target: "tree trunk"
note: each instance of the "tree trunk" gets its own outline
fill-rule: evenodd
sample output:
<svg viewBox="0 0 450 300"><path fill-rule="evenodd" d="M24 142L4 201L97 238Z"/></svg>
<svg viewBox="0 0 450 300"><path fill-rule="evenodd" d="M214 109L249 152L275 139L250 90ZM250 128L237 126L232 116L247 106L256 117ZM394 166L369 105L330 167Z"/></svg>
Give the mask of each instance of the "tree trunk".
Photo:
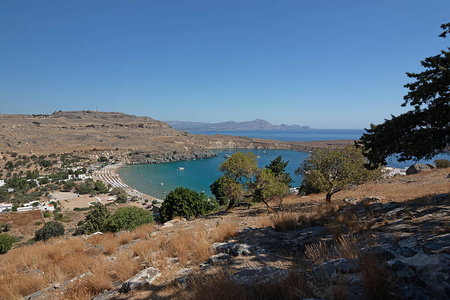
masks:
<svg viewBox="0 0 450 300"><path fill-rule="evenodd" d="M334 194L329 192L326 194L326 202L327 204L331 203L331 196Z"/></svg>
<svg viewBox="0 0 450 300"><path fill-rule="evenodd" d="M227 209L226 209L227 211L232 209L235 205L235 200L233 199L229 199L229 203Z"/></svg>

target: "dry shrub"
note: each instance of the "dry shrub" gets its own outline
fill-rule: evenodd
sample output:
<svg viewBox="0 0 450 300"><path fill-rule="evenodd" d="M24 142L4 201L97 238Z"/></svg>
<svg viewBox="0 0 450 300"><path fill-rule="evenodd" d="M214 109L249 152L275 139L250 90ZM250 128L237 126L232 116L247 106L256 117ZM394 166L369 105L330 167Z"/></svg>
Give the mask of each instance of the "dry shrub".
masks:
<svg viewBox="0 0 450 300"><path fill-rule="evenodd" d="M361 270L366 299L390 299L390 293L393 289L394 285L393 278L394 280L393 274L390 273L388 269L385 261L380 261L374 256L370 254L366 254L360 258Z"/></svg>
<svg viewBox="0 0 450 300"><path fill-rule="evenodd" d="M282 232L286 232L294 230L299 227L300 216L298 213L290 212L280 212L270 216L270 219L276 231Z"/></svg>
<svg viewBox="0 0 450 300"><path fill-rule="evenodd" d="M71 252L66 254L59 265L62 271L66 274L71 278L85 273L89 271L90 266L97 258L90 256L84 252Z"/></svg>
<svg viewBox="0 0 450 300"><path fill-rule="evenodd" d="M105 291L113 288L113 287L107 266L98 263L92 267L92 275L88 275L75 281L75 282L67 287L64 297L66 299L90 299L94 296L99 294Z"/></svg>
<svg viewBox="0 0 450 300"><path fill-rule="evenodd" d="M138 239L145 240L150 238L149 234L153 232L155 229L155 225L145 224L140 226L133 231L133 239Z"/></svg>
<svg viewBox="0 0 450 300"><path fill-rule="evenodd" d="M346 236L341 235L337 240L337 244L335 245L336 253L338 258L351 258L353 259L358 257L359 251L358 242L355 236L352 235Z"/></svg>
<svg viewBox="0 0 450 300"><path fill-rule="evenodd" d="M272 226L272 222L269 216L263 216L258 219L258 223L259 227L265 227Z"/></svg>
<svg viewBox="0 0 450 300"><path fill-rule="evenodd" d="M87 240L86 238L86 243L95 245L100 244L105 237L105 235L103 234L97 234L90 236Z"/></svg>
<svg viewBox="0 0 450 300"><path fill-rule="evenodd" d="M207 260L212 254L210 248L210 244L207 240L203 239L200 239L195 242L195 247L193 250L191 258L191 262L195 264L198 264L203 262Z"/></svg>
<svg viewBox="0 0 450 300"><path fill-rule="evenodd" d="M315 244L307 245L306 246L305 254L307 258L316 264L320 264L321 263L329 257L329 253L327 245L324 242L320 241L320 242Z"/></svg>
<svg viewBox="0 0 450 300"><path fill-rule="evenodd" d="M37 275L33 274L22 274L18 280L19 281L15 283L16 287L22 296L23 295L28 295L40 290L41 290L46 287L47 283L44 277L44 276Z"/></svg>
<svg viewBox="0 0 450 300"><path fill-rule="evenodd" d="M185 263L189 260L189 256L197 241L195 240L193 235L189 233L188 234L186 230L182 230L176 235L171 237L168 243L166 252L168 255L168 257L177 257L181 263Z"/></svg>
<svg viewBox="0 0 450 300"><path fill-rule="evenodd" d="M233 222L229 222L225 223L221 223L215 228L211 231L210 236L213 242L222 242L227 239L231 237L234 237L238 235L237 226L237 224Z"/></svg>
<svg viewBox="0 0 450 300"><path fill-rule="evenodd" d="M220 270L213 274L205 276L205 275L194 277L191 281L190 290L180 290L178 295L183 299L216 299L214 300L229 299L237 300L244 299L294 299L309 298L314 295L308 286L306 278L300 273L296 271L291 271L283 278L274 281L248 286L242 285L231 279L229 271L225 270Z"/></svg>
<svg viewBox="0 0 450 300"><path fill-rule="evenodd" d="M144 260L147 260L151 254L155 250L152 247L154 243L152 240L147 240L145 241L141 241L134 244L130 246L129 250L133 251L134 255L139 257Z"/></svg>
<svg viewBox="0 0 450 300"><path fill-rule="evenodd" d="M113 272L116 278L123 282L127 280L140 271L140 260L133 258L133 253L129 251L122 251L118 253L118 254L113 267Z"/></svg>
<svg viewBox="0 0 450 300"><path fill-rule="evenodd" d="M129 232L122 232L115 236L115 240L116 239L118 244L121 245L129 244L131 242L133 234Z"/></svg>

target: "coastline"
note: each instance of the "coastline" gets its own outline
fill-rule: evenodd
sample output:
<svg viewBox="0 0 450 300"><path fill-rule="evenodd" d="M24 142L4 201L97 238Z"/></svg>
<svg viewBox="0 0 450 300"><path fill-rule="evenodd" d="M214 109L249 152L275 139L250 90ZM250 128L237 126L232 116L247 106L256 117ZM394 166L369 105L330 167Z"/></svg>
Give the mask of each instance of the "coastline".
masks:
<svg viewBox="0 0 450 300"><path fill-rule="evenodd" d="M141 200L146 200L144 199L153 200L161 200L156 197L143 193L128 185L121 179L117 171L121 167L125 164L121 162L116 164L106 166L94 171L93 176L94 181L97 180L101 180L103 183L111 185L113 188L116 187L123 188L130 197L136 197Z"/></svg>

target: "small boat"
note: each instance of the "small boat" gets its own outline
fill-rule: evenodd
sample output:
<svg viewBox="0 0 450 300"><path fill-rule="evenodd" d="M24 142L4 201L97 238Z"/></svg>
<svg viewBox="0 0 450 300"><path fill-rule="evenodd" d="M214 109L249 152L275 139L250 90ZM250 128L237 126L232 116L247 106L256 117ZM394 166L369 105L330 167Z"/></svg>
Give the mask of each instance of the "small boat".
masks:
<svg viewBox="0 0 450 300"><path fill-rule="evenodd" d="M264 149L263 154L266 154L266 151Z"/></svg>
<svg viewBox="0 0 450 300"><path fill-rule="evenodd" d="M224 157L227 158L232 157L228 154L225 154Z"/></svg>
<svg viewBox="0 0 450 300"><path fill-rule="evenodd" d="M161 186L165 184L164 183L160 183Z"/></svg>
<svg viewBox="0 0 450 300"><path fill-rule="evenodd" d="M258 155L257 158L258 159L261 157Z"/></svg>
<svg viewBox="0 0 450 300"><path fill-rule="evenodd" d="M179 171L185 170L184 169L184 167L180 167L176 170Z"/></svg>

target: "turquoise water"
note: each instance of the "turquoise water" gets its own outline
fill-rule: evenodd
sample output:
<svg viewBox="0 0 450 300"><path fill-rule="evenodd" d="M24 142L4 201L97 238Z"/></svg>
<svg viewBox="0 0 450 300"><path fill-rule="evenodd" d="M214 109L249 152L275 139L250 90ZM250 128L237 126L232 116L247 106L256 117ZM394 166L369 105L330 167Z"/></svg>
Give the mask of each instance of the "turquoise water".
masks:
<svg viewBox="0 0 450 300"><path fill-rule="evenodd" d="M119 169L118 173L123 181L138 190L149 195L162 199L171 191L180 186L200 192L204 191L207 195L211 195L209 187L214 181L223 174L218 170L221 163L225 161L225 154L231 155L239 150L218 149L213 151L218 154L216 157L199 160L185 161L161 164L133 165L127 166ZM281 155L284 161L289 161L287 168L287 172L291 173L291 177L296 182L292 185L299 185L302 179L294 175L294 171L309 154L305 153L288 150L266 150L265 154L260 150L249 150L245 149L239 151L246 152L252 152L261 157L257 160L260 168L264 167L269 164L271 160ZM177 171L178 167L183 167L184 170Z"/></svg>
<svg viewBox="0 0 450 300"><path fill-rule="evenodd" d="M165 198L166 194L180 186L201 192L203 191L210 196L209 186L218 178L223 174L217 169L225 159L223 155L227 154L231 155L239 150L221 149L213 151L219 155L217 157L193 161L186 161L162 164L136 165L127 166L119 169L118 172L120 176L127 184L144 193L161 199ZM333 130L323 129L317 129L315 130L302 130L298 131L276 130L226 131L189 131L192 133L198 133L211 135L216 134L223 134L239 136L245 135L254 138L263 138L284 141L308 141L327 140L350 139L355 140L359 139L364 130L356 129ZM261 157L258 161L260 169L269 164L271 160L281 155L284 161L289 161L287 169L294 181L293 186L297 186L301 184L301 178L295 175L294 171L309 154L305 153L287 150L267 150L265 155L262 150L240 150L243 152L252 152ZM415 163L415 161L399 162L392 158L387 162L389 167L405 168ZM447 153L438 155L429 161L421 160L420 163L431 163L436 159L441 158L450 159L450 155ZM176 171L180 167L184 167L183 171Z"/></svg>

